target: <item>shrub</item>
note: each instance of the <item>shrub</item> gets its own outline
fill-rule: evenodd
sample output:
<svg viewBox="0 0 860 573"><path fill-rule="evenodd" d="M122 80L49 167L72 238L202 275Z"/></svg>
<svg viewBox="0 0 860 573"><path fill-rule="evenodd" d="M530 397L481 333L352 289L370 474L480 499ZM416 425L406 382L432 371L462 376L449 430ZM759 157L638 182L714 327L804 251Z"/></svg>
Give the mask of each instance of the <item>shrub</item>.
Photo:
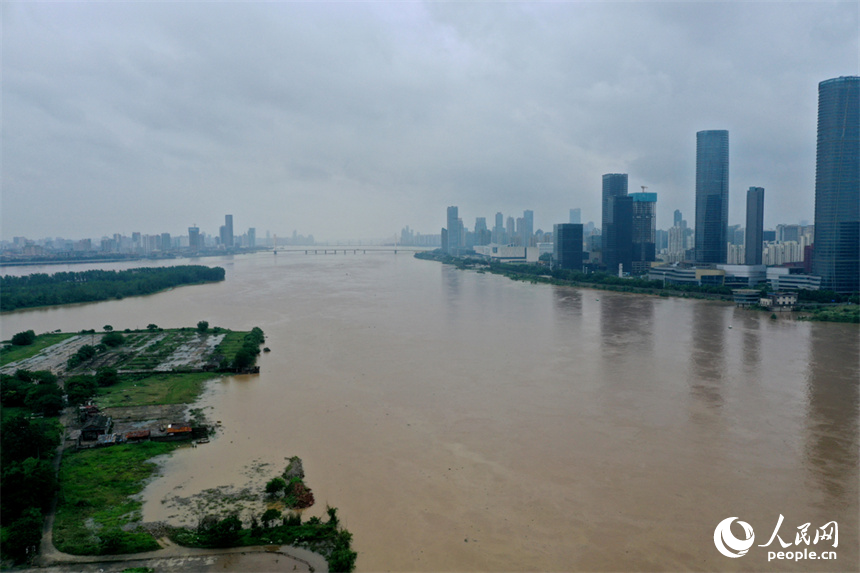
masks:
<svg viewBox="0 0 860 573"><path fill-rule="evenodd" d="M117 347L123 345L125 342L125 337L121 334L117 332L111 332L104 335L101 340L101 343L107 346L112 347Z"/></svg>
<svg viewBox="0 0 860 573"><path fill-rule="evenodd" d="M266 493L270 495L275 495L280 492L284 491L287 485L284 479L279 477L275 477L268 482L265 487Z"/></svg>
<svg viewBox="0 0 860 573"><path fill-rule="evenodd" d="M35 332L32 330L28 330L26 331L17 333L12 337L11 341L13 345L20 346L32 345L36 338Z"/></svg>
<svg viewBox="0 0 860 573"><path fill-rule="evenodd" d="M105 366L100 368L99 368L96 374L96 382L99 387L107 387L116 384L119 380L118 371L114 368Z"/></svg>

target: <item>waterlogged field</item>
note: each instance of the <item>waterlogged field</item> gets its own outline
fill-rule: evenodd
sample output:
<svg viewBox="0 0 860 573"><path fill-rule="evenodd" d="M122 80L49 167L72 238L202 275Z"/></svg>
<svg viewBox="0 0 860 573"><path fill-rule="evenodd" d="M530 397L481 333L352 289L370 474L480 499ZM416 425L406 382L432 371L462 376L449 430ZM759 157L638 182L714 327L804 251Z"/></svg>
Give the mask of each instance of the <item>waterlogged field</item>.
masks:
<svg viewBox="0 0 860 573"><path fill-rule="evenodd" d="M109 448L67 452L63 458L59 474L60 487L58 504L53 533L54 544L61 551L77 555L125 553L153 550L160 547L154 536L140 527L141 513L141 501L135 496L143 489L145 482L157 469L157 465L149 461L152 457L169 453L178 447L177 443L147 442L139 444L123 445Z"/></svg>
<svg viewBox="0 0 860 573"><path fill-rule="evenodd" d="M38 336L36 340L32 345L23 346L3 345L0 349L0 367L10 363L21 361L34 356L46 349L76 335L72 333L51 333Z"/></svg>
<svg viewBox="0 0 860 573"><path fill-rule="evenodd" d="M139 377L126 377L114 386L99 389L95 403L102 408L111 408L137 406L178 404L188 404L193 402L201 392L206 381L220 375L215 373L160 373Z"/></svg>

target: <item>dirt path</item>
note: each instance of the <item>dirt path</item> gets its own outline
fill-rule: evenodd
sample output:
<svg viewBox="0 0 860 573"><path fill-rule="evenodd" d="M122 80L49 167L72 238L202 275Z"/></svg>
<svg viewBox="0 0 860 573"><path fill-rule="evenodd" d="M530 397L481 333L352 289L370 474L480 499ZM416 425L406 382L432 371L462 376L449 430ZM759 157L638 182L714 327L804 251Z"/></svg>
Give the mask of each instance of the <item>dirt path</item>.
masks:
<svg viewBox="0 0 860 573"><path fill-rule="evenodd" d="M131 567L148 567L159 572L204 572L225 571L259 573L275 571L290 571L327 573L328 569L326 561L322 556L300 548L288 546L263 546L217 549L199 549L179 547L162 538L167 546L159 550L145 553L109 556L77 556L61 553L51 546L52 551L42 553L38 559L38 568L22 570L36 573L107 572L120 572Z"/></svg>

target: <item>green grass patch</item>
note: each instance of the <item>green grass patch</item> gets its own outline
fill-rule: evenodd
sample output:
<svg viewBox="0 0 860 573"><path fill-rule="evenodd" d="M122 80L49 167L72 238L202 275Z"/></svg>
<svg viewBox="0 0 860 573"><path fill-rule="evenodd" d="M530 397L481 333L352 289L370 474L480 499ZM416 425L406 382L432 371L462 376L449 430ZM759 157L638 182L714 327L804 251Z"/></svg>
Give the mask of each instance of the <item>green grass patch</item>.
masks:
<svg viewBox="0 0 860 573"><path fill-rule="evenodd" d="M222 330L226 335L216 347L216 353L232 358L243 345L245 340L245 336L250 333L247 331L236 331Z"/></svg>
<svg viewBox="0 0 860 573"><path fill-rule="evenodd" d="M121 376L121 381L113 386L98 389L98 394L95 401L100 408L193 403L202 391L206 381L219 376L217 373L206 373L162 373L150 375L144 377L130 376Z"/></svg>
<svg viewBox="0 0 860 573"><path fill-rule="evenodd" d="M11 407L3 406L0 410L0 421L13 417L17 415L28 415L32 412L28 408L24 407Z"/></svg>
<svg viewBox="0 0 860 573"><path fill-rule="evenodd" d="M34 343L26 346L22 346L4 345L0 350L0 366L10 363L29 358L36 355L42 350L76 335L73 333L50 333L38 335Z"/></svg>
<svg viewBox="0 0 860 573"><path fill-rule="evenodd" d="M152 535L140 528L124 531L122 527L140 520L141 501L132 498L144 488L144 481L152 475L157 465L149 460L153 457L171 452L178 446L174 443L146 442L139 444L125 445L67 453L63 459L59 474L60 492L53 532L54 545L61 551L78 555L132 553L157 549L159 545Z"/></svg>
<svg viewBox="0 0 860 573"><path fill-rule="evenodd" d="M806 307L801 310L802 314L800 319L818 321L856 323L860 323L860 306L856 305L849 305L844 305L815 307Z"/></svg>

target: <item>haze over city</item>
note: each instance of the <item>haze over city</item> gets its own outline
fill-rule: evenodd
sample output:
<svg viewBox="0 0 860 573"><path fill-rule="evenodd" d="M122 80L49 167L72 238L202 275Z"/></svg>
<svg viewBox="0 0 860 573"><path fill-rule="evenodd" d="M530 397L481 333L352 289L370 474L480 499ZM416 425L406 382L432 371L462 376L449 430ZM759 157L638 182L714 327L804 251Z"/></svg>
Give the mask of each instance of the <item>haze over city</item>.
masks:
<svg viewBox="0 0 860 573"><path fill-rule="evenodd" d="M730 224L743 223L746 190L752 185L766 188L765 226L814 220L817 89L821 80L860 73L859 3L566 3L562 4L290 3L2 3L2 240L20 235L81 237L136 232L184 234L194 224L213 234L227 212L235 215L237 228L286 234L295 230L323 241L392 236L406 225L422 233L440 233L446 205L458 205L465 218L535 211L535 229L566 221L569 208L581 208L583 220L600 221L601 175L616 172L629 173L631 191L643 186L658 194L657 227L669 227L676 208L693 218L697 130L730 131Z"/></svg>

